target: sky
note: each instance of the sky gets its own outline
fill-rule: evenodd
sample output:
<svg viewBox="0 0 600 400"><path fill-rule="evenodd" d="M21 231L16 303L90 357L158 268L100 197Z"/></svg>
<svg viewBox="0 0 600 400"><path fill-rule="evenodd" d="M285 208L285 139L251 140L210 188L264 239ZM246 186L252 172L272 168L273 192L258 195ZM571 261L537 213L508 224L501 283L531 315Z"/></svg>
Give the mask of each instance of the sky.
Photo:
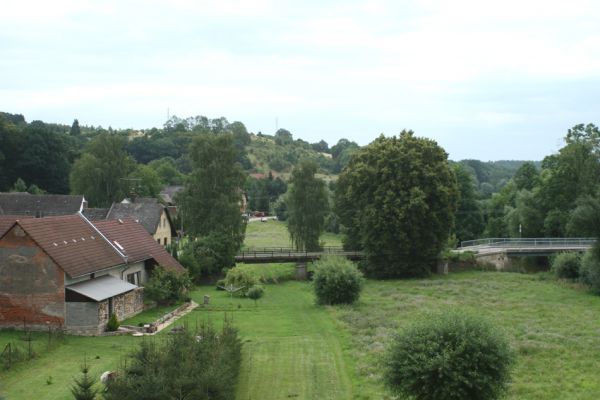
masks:
<svg viewBox="0 0 600 400"><path fill-rule="evenodd" d="M243 122L250 132L272 134L279 128L287 129L296 137L313 143L323 139L332 145L344 137L365 146L382 133L388 137L406 129L437 141L454 160L473 158L483 160L518 159L539 160L561 148L567 129L579 123L600 124L600 2L593 0L514 0L492 1L470 0L394 0L345 1L227 0L114 1L60 0L47 1L3 0L0 15L0 111L26 115L26 119L71 124L76 117L82 125L141 129L162 126L169 116L186 117L200 115Z"/></svg>

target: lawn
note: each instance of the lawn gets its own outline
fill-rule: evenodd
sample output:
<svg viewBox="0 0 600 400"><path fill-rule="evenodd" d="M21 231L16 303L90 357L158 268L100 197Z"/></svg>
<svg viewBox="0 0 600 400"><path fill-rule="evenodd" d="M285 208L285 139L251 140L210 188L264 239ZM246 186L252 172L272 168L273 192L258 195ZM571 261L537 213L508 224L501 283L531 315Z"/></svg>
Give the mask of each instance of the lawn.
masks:
<svg viewBox="0 0 600 400"><path fill-rule="evenodd" d="M274 220L269 220L266 222L252 222L247 224L244 246L245 249L253 248L276 247L291 247L287 226L285 222ZM319 240L326 246L342 246L341 235L328 232L324 232Z"/></svg>
<svg viewBox="0 0 600 400"><path fill-rule="evenodd" d="M173 305L167 306L158 306L150 308L132 317L125 320L121 321L121 325L137 326L140 324L147 324L151 323L155 321L164 315L168 313L173 311L183 304L183 300Z"/></svg>
<svg viewBox="0 0 600 400"><path fill-rule="evenodd" d="M292 281L266 286L266 295L256 306L252 300L233 297L210 286L199 287L191 295L201 305L204 294L211 297L209 306L202 306L175 323L191 326L208 321L220 325L226 315L239 330L243 343L243 359L237 400L266 399L391 399L382 384L380 360L393 333L430 312L461 308L487 318L506 334L518 357L507 398L512 399L595 399L600 397L600 381L596 378L600 365L600 299L572 285L544 279L548 275L484 272L477 271L438 276L428 279L397 281L367 281L361 300L355 306L323 307L315 305L310 284ZM89 338L68 337L65 344L28 363L7 372L0 372L0 392L12 400L35 398L46 399L69 399L68 388L85 354L92 365L92 376L98 376L102 371L115 368L140 339L131 337L111 337ZM14 332L0 332L0 344L5 343ZM52 375L52 385L45 383ZM44 335L37 338L43 345Z"/></svg>
<svg viewBox="0 0 600 400"><path fill-rule="evenodd" d="M329 315L326 309L315 305L310 285L298 282L289 282L278 285L267 285L265 296L256 307L252 300L233 297L222 291L214 291L210 286L195 291L192 297L198 302L205 293L211 296L210 307L201 306L178 322L178 324L196 324L208 320L219 324L225 315L232 319L235 326L239 328L243 344L243 360L237 396L237 400L263 400L288 398L301 399L352 399L352 388L350 371L343 356L342 348L344 343L334 321Z"/></svg>

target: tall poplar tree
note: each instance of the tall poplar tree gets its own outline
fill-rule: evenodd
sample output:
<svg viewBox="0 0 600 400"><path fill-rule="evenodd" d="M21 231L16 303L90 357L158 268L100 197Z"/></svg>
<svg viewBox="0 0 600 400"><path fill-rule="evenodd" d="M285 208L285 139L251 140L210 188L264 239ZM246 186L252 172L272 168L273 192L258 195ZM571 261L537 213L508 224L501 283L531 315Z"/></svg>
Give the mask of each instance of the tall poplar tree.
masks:
<svg viewBox="0 0 600 400"><path fill-rule="evenodd" d="M319 249L319 238L324 229L325 218L329 210L328 197L324 181L316 177L317 168L317 164L312 161L304 160L292 171L287 197L288 215L288 230L293 244L296 249L301 250L313 251Z"/></svg>
<svg viewBox="0 0 600 400"><path fill-rule="evenodd" d="M189 234L196 237L211 238L220 243L221 252L225 252L225 258L232 260L235 253L243 243L245 231L245 223L240 210L245 177L237 160L238 153L234 145L232 135L228 133L202 133L195 137L190 146L189 154L192 166L192 171L179 198L181 203L183 229Z"/></svg>

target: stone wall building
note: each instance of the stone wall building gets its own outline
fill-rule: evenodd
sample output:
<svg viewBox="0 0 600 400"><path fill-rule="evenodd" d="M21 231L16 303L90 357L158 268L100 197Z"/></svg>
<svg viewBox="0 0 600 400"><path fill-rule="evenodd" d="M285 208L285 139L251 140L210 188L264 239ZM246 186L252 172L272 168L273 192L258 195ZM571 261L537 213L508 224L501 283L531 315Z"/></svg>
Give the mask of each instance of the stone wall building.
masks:
<svg viewBox="0 0 600 400"><path fill-rule="evenodd" d="M49 326L66 328L67 332L75 334L98 334L104 331L110 313L115 313L120 320L136 314L143 309L143 286L153 268L158 264L175 271L184 271L183 267L166 252L146 231L141 225L133 220L100 221L96 226L80 214L42 218L0 217L0 327L45 329Z"/></svg>

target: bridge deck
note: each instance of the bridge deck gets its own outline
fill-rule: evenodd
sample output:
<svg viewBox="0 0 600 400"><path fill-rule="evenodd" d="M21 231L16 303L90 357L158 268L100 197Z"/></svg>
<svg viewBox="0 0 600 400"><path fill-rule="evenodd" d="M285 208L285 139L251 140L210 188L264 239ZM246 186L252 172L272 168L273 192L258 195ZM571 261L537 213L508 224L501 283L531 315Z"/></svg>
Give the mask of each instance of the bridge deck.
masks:
<svg viewBox="0 0 600 400"><path fill-rule="evenodd" d="M476 252L478 256L491 255L501 253L517 256L534 255L548 255L553 253L569 251L584 251L593 246L596 241L594 238L487 238L470 241L463 241L458 251L471 251Z"/></svg>
<svg viewBox="0 0 600 400"><path fill-rule="evenodd" d="M289 262L304 262L313 261L318 259L325 255L332 255L343 256L350 259L355 260L362 258L362 252L356 251L346 251L340 247L327 247L320 251L316 252L300 251L290 248L263 248L249 249L241 252L235 256L235 262L254 263Z"/></svg>

